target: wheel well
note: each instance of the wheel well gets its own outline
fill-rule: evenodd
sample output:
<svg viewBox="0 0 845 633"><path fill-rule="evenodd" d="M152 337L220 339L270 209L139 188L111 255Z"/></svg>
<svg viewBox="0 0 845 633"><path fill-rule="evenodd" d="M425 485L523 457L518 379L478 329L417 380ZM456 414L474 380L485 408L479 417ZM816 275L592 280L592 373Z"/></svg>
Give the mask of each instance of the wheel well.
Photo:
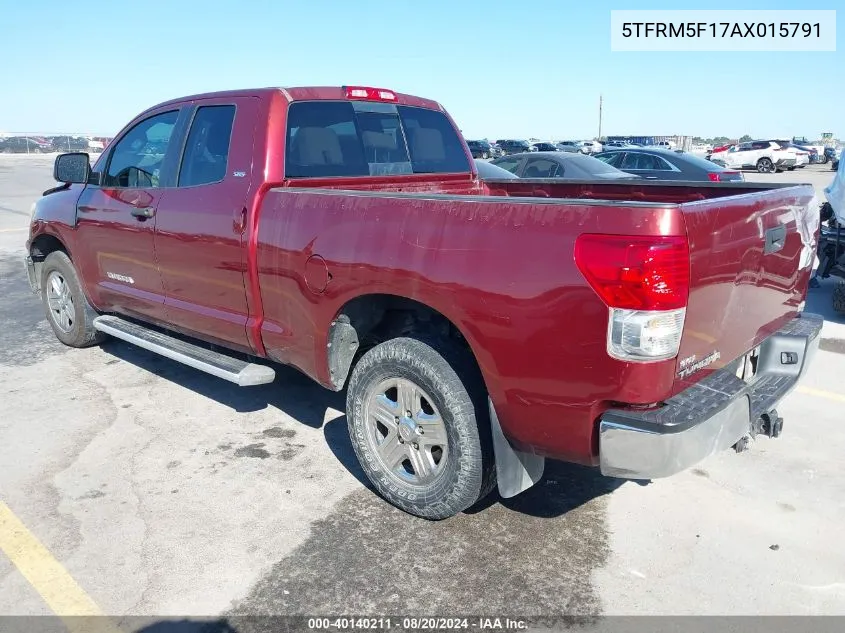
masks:
<svg viewBox="0 0 845 633"><path fill-rule="evenodd" d="M30 282L33 289L37 293L40 289L41 272L44 261L49 254L57 251L61 251L70 257L69 253L62 242L57 238L51 235L44 234L37 237L33 240L30 246L30 256L32 263Z"/></svg>
<svg viewBox="0 0 845 633"><path fill-rule="evenodd" d="M63 243L57 238L51 235L44 234L35 238L31 244L30 253L34 260L41 261L51 253L57 251L61 251L70 256Z"/></svg>
<svg viewBox="0 0 845 633"><path fill-rule="evenodd" d="M447 340L464 348L477 368L477 361L468 342L457 327L440 312L418 301L392 295L377 294L357 297L343 306L331 324L328 343L328 361L331 380L337 390L342 389L353 366L364 353L381 342L402 336L423 335L433 338Z"/></svg>

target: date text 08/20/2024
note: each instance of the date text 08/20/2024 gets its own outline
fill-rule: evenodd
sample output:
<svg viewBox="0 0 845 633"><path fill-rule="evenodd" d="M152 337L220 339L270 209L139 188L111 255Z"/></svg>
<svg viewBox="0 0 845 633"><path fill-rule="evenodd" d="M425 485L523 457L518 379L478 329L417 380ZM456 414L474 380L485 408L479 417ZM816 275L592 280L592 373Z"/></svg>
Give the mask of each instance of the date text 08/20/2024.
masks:
<svg viewBox="0 0 845 633"><path fill-rule="evenodd" d="M399 618L389 617L319 617L307 619L307 630L346 631L364 630L373 631L385 631L393 629L402 630L468 630L491 631L512 631L527 630L528 624L526 620L517 618L497 617L477 617L473 618L465 617L403 617Z"/></svg>

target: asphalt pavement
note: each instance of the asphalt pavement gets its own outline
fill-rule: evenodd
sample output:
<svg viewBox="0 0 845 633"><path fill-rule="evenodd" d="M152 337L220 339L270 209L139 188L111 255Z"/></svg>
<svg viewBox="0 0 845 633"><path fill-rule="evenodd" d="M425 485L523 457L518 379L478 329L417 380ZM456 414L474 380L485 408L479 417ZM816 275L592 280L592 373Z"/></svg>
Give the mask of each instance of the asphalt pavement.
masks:
<svg viewBox="0 0 845 633"><path fill-rule="evenodd" d="M831 280L809 293L807 309L825 314L824 344L804 384L783 402L784 434L777 440L759 439L750 453L722 453L675 477L644 484L603 478L594 470L550 462L541 484L506 502L495 496L468 512L437 524L413 518L384 503L368 488L345 433L344 395L325 391L293 370L279 367L275 384L243 389L115 340L83 351L63 347L48 328L39 299L29 291L22 262L30 205L51 182L52 157L0 156L0 579L0 615L52 614L60 597L75 596L65 614L81 605L112 616L137 615L173 618L243 614L384 613L570 615L645 614L832 614L845 612L845 549L840 544L845 515L845 472L840 466L845 447L845 320L830 310ZM775 175L750 175L752 179L810 182L820 191L834 176L827 166ZM44 547L33 572L21 553L35 541ZM63 593L55 590L56 569L65 570ZM3 539L12 517L24 527Z"/></svg>

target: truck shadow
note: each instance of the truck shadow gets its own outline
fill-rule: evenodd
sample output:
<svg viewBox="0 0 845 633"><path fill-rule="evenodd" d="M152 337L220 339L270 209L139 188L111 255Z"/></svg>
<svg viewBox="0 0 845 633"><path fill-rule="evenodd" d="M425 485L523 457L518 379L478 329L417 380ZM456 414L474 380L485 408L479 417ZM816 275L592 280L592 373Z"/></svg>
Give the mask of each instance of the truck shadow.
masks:
<svg viewBox="0 0 845 633"><path fill-rule="evenodd" d="M276 365L276 380L270 384L251 387L240 387L163 357L117 340L108 340L100 347L108 354L242 413L256 412L272 406L311 428L322 428L327 445L339 463L365 487L374 490L360 466L349 439L346 416L342 415L324 423L327 409L344 411L346 393L326 390L293 368ZM550 518L563 515L582 505L611 492L623 484L624 480L603 477L597 469L547 460L544 476L534 487L511 499L502 499L496 491L468 510L465 514L477 514L496 504L525 515Z"/></svg>
<svg viewBox="0 0 845 633"><path fill-rule="evenodd" d="M273 383L249 387L241 387L153 353L121 341L111 339L101 344L101 349L115 358L133 365L242 413L256 412L271 407L281 410L300 422L312 428L322 428L327 407L345 411L345 392L338 393L327 390L293 368L275 364L276 378Z"/></svg>

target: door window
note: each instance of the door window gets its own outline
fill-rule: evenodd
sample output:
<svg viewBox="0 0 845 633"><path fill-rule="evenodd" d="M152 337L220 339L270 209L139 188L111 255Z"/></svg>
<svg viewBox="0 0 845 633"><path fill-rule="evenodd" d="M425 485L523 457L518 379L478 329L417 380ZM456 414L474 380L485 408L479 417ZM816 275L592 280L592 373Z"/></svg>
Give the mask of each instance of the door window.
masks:
<svg viewBox="0 0 845 633"><path fill-rule="evenodd" d="M627 152L622 162L621 169L624 170L659 170L662 168L657 157L647 154Z"/></svg>
<svg viewBox="0 0 845 633"><path fill-rule="evenodd" d="M110 157L103 184L107 187L142 188L156 188L160 186L160 174L162 166L178 116L178 111L170 111L146 119L137 124L122 137L114 147Z"/></svg>
<svg viewBox="0 0 845 633"><path fill-rule="evenodd" d="M611 152L607 153L598 154L594 157L614 167L618 168L622 158L623 158L624 154L623 152Z"/></svg>
<svg viewBox="0 0 845 633"><path fill-rule="evenodd" d="M523 177L528 178L553 178L558 176L558 164L555 162L548 159L534 159L529 161L524 171Z"/></svg>
<svg viewBox="0 0 845 633"><path fill-rule="evenodd" d="M512 173L516 173L520 160L519 158L507 158L494 162L495 165Z"/></svg>
<svg viewBox="0 0 845 633"><path fill-rule="evenodd" d="M197 108L188 137L178 180L178 186L193 186L213 183L222 181L226 175L231 134L236 110L234 105L218 105Z"/></svg>

